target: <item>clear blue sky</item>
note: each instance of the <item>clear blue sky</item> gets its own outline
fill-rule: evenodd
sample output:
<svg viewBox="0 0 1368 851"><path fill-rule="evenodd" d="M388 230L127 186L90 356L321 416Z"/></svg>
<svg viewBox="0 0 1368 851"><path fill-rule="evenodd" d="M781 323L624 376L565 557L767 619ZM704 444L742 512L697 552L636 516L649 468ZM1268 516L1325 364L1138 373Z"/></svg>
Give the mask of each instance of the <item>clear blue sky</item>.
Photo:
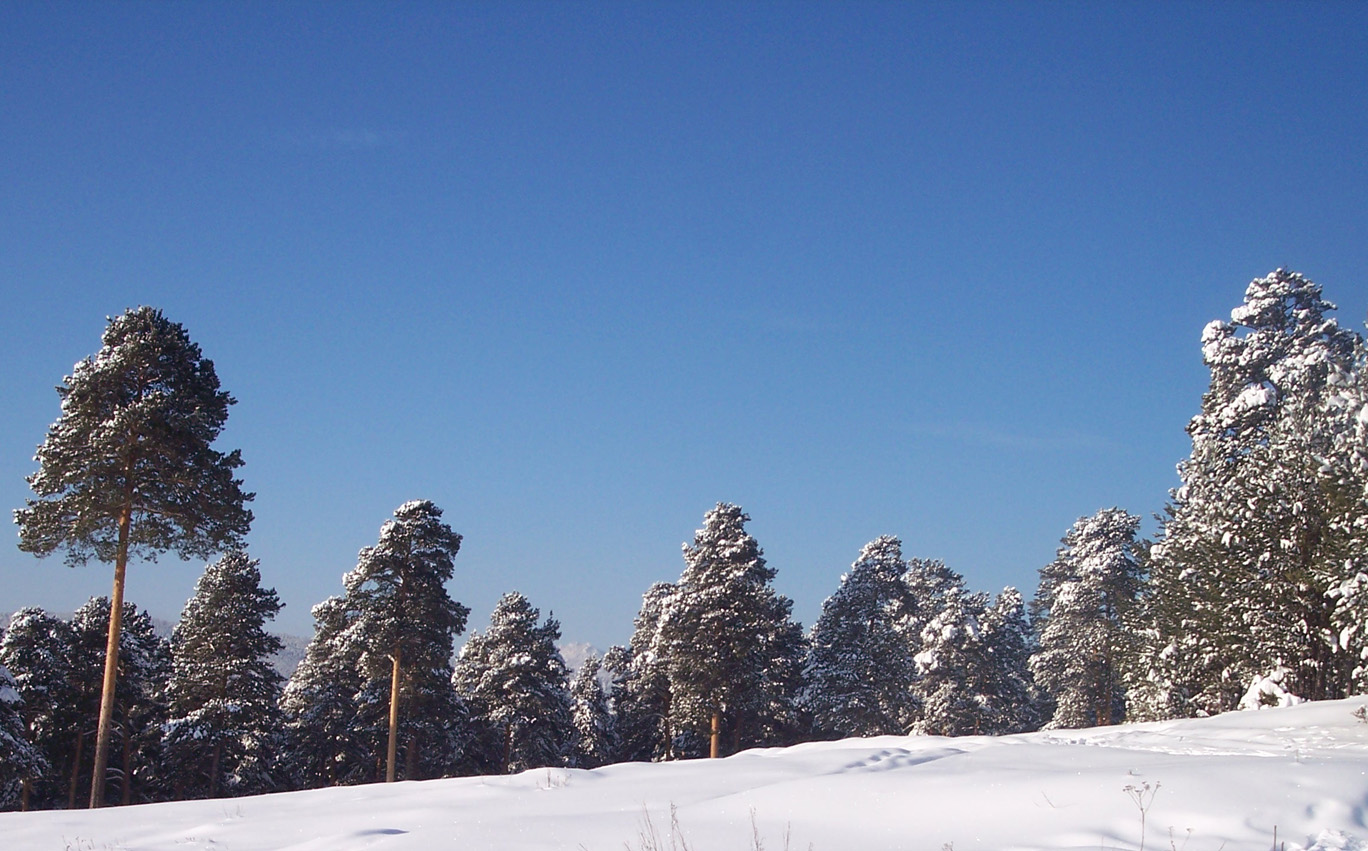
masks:
<svg viewBox="0 0 1368 851"><path fill-rule="evenodd" d="M1162 509L1207 379L1198 344L1201 327L1239 304L1247 281L1285 265L1315 279L1359 332L1368 306L1368 3L46 3L0 3L0 503L22 506L33 450L59 411L53 386L98 345L105 317L147 303L187 326L237 400L219 447L242 449L256 517L249 548L287 605L277 626L307 636L310 606L331 594L399 503L431 498L465 539L452 590L482 629L499 594L515 588L562 620L567 641L625 642L644 589L681 573L680 548L719 499L739 503L805 625L868 539L897 533L909 555L942 558L982 591L1014 583L1028 593L1074 519L1114 504L1147 517ZM111 568L35 558L0 547L0 611L31 603L66 612L110 587ZM174 619L203 566L168 558L130 567L130 600Z"/></svg>

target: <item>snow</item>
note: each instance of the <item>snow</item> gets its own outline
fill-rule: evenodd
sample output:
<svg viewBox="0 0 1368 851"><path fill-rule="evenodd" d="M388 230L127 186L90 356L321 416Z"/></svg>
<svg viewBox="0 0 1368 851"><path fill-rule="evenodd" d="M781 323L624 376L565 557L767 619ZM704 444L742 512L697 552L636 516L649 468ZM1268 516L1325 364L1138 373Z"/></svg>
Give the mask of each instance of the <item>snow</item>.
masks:
<svg viewBox="0 0 1368 851"><path fill-rule="evenodd" d="M654 847L642 835L656 834L656 847L669 847L672 806L684 840L691 849L754 849L754 834L767 849L862 849L1136 849L1141 845L1139 804L1125 788L1148 789L1145 847L1267 851L1276 839L1291 851L1365 848L1368 826L1368 726L1353 715L1368 697L1187 720L990 738L881 737L747 751L727 759L611 766L595 770L538 769L514 775L351 787L245 798L160 804L106 810L0 814L5 849L89 848L116 851L192 851L196 849L335 851L434 849L558 849L600 851Z"/></svg>
<svg viewBox="0 0 1368 851"><path fill-rule="evenodd" d="M1238 705L1241 710L1260 710L1271 706L1284 707L1304 702L1303 698L1289 692L1282 686L1287 673L1286 669L1280 666L1265 676L1255 676Z"/></svg>

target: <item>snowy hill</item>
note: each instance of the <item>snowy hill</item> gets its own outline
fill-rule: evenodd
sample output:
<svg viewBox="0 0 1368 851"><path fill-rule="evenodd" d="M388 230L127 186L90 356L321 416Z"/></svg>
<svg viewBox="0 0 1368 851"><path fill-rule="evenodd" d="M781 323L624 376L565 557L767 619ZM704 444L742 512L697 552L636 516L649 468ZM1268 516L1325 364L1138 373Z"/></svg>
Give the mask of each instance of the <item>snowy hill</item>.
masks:
<svg viewBox="0 0 1368 851"><path fill-rule="evenodd" d="M1142 847L1202 851L1267 851L1276 841L1290 850L1368 849L1368 726L1353 715L1368 697L1192 720L991 738L880 737L745 752L724 760L612 766L592 771L542 769L505 777L482 777L332 789L239 799L157 804L95 812L0 813L0 843L7 849L89 849L93 851L189 851L193 849L328 851L447 849L585 849L589 851L663 849L861 849L1134 849ZM671 808L680 834L671 836Z"/></svg>

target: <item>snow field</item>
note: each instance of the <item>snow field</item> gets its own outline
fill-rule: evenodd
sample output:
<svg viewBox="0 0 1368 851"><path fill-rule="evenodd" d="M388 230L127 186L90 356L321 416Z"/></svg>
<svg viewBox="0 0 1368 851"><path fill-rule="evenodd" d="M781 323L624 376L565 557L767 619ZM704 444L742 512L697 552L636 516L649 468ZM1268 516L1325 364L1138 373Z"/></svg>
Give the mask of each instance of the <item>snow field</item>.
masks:
<svg viewBox="0 0 1368 851"><path fill-rule="evenodd" d="M1138 849L1141 841L1139 806L1124 788L1148 785L1145 849L1268 851L1276 836L1291 850L1367 849L1368 727L1352 714L1368 697L1181 721L993 737L879 737L747 751L724 760L615 765L595 770L537 769L514 775L347 787L241 798L156 804L105 810L0 814L0 846L9 851L78 848L100 851L331 851L449 849L613 851L642 849L647 814L663 849L669 848L672 805L686 845L694 851L748 851L755 847L751 820L764 848L824 851L900 849Z"/></svg>

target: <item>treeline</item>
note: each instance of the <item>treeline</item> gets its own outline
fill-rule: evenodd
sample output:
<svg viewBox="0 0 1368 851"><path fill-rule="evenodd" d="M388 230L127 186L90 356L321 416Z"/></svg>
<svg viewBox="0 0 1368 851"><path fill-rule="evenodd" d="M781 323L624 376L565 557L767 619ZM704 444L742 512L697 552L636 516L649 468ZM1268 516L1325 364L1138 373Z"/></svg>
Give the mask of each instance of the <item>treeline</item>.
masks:
<svg viewBox="0 0 1368 851"><path fill-rule="evenodd" d="M207 568L168 643L154 636L147 616L130 605L94 599L67 622L30 608L17 613L0 643L0 806L75 807L84 786L99 786L90 799L136 802L566 766L724 755L752 746L875 734L995 734L1209 714L1242 706L1346 696L1368 687L1368 353L1363 336L1338 326L1317 285L1281 269L1250 284L1242 305L1203 332L1202 349L1212 382L1188 428L1193 445L1154 542L1139 538L1140 518L1116 507L1080 519L1067 533L1030 602L1012 587L995 596L968 590L962 577L939 561L904 556L900 540L886 535L866 545L807 632L796 623L740 507L719 502L686 547L680 580L647 589L629 644L588 660L572 680L556 647L560 626L516 592L499 601L486 632L473 634L452 660L470 611L445 591L462 540L428 501L401 505L344 579L342 592L314 607L314 640L288 683L267 662L279 644L264 629L280 605L240 546L240 523L212 539L228 553ZM33 552L65 548L120 564L120 540L170 550L199 533L175 528L176 516L107 499L109 520L96 544L62 541L57 525L21 539ZM241 463L234 454L218 456L218 518L238 522L250 495L226 486L222 473ZM103 451L73 439L79 371L64 384L63 416L50 433L87 454ZM143 363L106 334L106 347L89 363L106 366ZM42 505L89 492L38 486L27 517L37 524ZM139 466L117 456L101 470L126 494ZM120 621L114 676L105 671L111 620ZM113 407L142 398L125 385L100 415L107 431ZM105 769L91 742L107 726ZM200 429L204 448L218 430Z"/></svg>

